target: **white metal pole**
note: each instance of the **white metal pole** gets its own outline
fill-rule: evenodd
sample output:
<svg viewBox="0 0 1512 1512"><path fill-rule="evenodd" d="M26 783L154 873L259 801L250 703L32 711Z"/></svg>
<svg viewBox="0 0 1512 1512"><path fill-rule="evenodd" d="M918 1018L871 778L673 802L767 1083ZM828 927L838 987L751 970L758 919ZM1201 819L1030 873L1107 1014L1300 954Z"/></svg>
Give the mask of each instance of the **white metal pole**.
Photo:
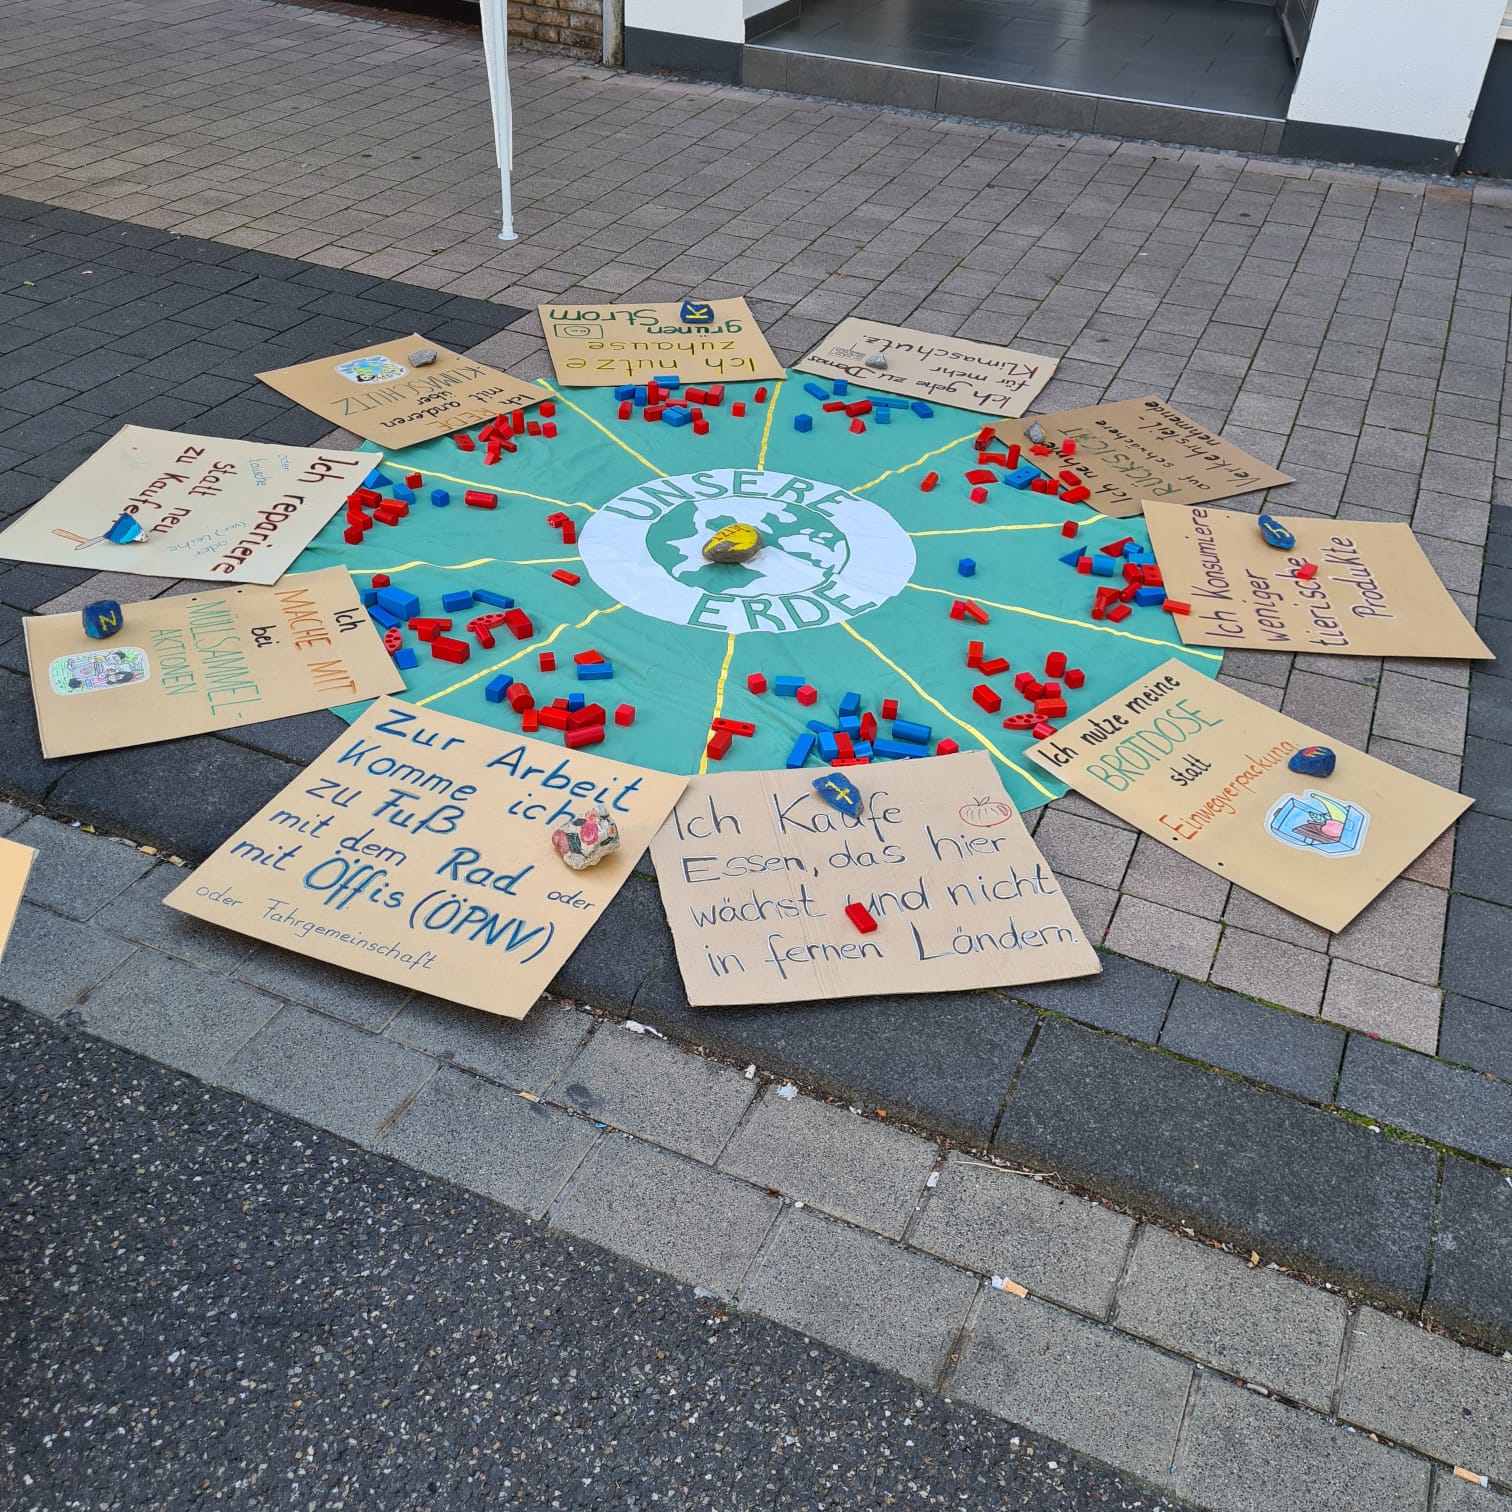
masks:
<svg viewBox="0 0 1512 1512"><path fill-rule="evenodd" d="M518 239L513 225L512 191L513 142L512 111L508 66L507 19L505 0L481 0L482 24L498 165L501 183L502 225L499 239L506 241Z"/></svg>

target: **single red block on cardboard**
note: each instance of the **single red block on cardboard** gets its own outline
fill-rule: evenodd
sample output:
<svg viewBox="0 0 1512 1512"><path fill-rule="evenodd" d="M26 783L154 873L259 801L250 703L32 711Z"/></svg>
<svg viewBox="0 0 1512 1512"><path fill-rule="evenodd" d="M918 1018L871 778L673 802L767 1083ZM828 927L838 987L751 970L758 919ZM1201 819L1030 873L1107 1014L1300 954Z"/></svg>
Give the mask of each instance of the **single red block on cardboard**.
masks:
<svg viewBox="0 0 1512 1512"><path fill-rule="evenodd" d="M878 927L877 922L864 905L856 902L845 906L844 912L859 933L866 934L875 932Z"/></svg>

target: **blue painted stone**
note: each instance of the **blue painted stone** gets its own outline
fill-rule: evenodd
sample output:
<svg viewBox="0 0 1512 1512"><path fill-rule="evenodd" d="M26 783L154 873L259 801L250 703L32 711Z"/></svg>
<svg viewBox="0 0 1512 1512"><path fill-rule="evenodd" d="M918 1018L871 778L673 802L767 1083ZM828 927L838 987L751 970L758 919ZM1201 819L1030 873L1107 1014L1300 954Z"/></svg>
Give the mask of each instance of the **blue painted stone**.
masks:
<svg viewBox="0 0 1512 1512"><path fill-rule="evenodd" d="M711 302L688 299L683 301L680 310L680 323L687 325L711 326L714 322L714 314Z"/></svg>
<svg viewBox="0 0 1512 1512"><path fill-rule="evenodd" d="M104 639L114 635L121 629L124 623L120 603L110 600L101 600L87 605L82 612L83 627L90 638Z"/></svg>
<svg viewBox="0 0 1512 1512"><path fill-rule="evenodd" d="M827 803L849 817L856 817L861 813L862 799L860 792L849 779L840 774L832 772L813 780L812 784L816 792Z"/></svg>
<svg viewBox="0 0 1512 1512"><path fill-rule="evenodd" d="M1257 518L1257 523L1263 539L1269 545L1277 549L1289 551L1295 548L1296 542L1295 535L1274 517L1267 514L1260 514Z"/></svg>
<svg viewBox="0 0 1512 1512"><path fill-rule="evenodd" d="M134 516L123 512L105 532L105 539L115 544L130 544L140 541L145 533L144 528Z"/></svg>
<svg viewBox="0 0 1512 1512"><path fill-rule="evenodd" d="M1336 764L1336 754L1333 749L1325 746L1310 746L1299 749L1288 761L1288 767L1292 772L1315 777L1326 778L1333 774Z"/></svg>

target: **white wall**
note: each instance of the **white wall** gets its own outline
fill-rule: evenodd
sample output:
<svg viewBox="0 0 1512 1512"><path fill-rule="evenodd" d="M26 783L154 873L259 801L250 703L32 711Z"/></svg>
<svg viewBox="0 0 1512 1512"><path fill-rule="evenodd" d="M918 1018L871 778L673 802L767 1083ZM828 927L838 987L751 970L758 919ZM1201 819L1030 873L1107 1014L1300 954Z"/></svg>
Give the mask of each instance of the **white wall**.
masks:
<svg viewBox="0 0 1512 1512"><path fill-rule="evenodd" d="M1463 143L1481 88L1507 0L1320 0L1288 113L1290 119Z"/></svg>
<svg viewBox="0 0 1512 1512"><path fill-rule="evenodd" d="M624 22L626 27L739 43L745 40L742 0L625 0Z"/></svg>

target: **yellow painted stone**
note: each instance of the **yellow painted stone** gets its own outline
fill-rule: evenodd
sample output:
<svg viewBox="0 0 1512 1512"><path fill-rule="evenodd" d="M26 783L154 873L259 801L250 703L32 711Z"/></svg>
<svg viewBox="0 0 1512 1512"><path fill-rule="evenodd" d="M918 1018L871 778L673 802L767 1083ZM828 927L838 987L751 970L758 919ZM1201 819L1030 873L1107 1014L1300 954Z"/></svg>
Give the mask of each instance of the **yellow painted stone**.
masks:
<svg viewBox="0 0 1512 1512"><path fill-rule="evenodd" d="M702 555L708 562L726 564L738 564L749 560L761 550L764 544L762 536L754 526L746 523L736 523L724 527L713 534L702 549Z"/></svg>

